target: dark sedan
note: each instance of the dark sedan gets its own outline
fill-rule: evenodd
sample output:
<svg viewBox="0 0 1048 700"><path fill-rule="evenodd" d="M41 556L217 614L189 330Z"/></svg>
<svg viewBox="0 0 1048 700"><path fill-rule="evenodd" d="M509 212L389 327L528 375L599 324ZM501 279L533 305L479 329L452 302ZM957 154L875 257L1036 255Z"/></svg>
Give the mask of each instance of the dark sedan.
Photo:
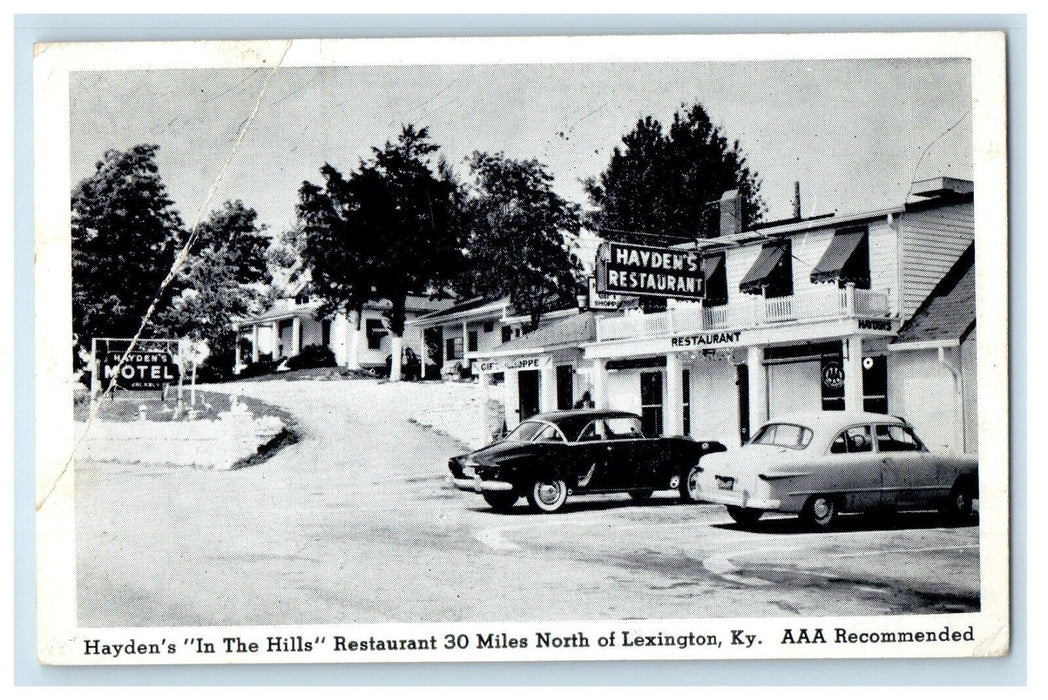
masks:
<svg viewBox="0 0 1048 700"><path fill-rule="evenodd" d="M448 462L454 484L460 490L480 493L492 508L501 512L509 510L522 495L535 510L550 513L561 508L570 494L627 492L637 501L647 500L655 490L677 489L684 500L693 501L688 483L697 479L700 471L697 466L703 455L727 449L718 442L698 442L687 437L645 437L641 430L641 418L628 412L589 409L540 414L523 421L505 439L468 454L454 457Z"/></svg>

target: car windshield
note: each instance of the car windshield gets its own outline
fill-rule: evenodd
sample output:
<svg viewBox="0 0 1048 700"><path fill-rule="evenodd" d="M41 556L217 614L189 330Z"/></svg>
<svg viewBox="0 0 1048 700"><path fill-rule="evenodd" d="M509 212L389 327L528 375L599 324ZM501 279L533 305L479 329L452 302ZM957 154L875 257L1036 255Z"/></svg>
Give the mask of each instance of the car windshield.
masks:
<svg viewBox="0 0 1048 700"><path fill-rule="evenodd" d="M807 447L813 437L813 431L806 427L788 423L769 423L762 427L750 444L768 445L796 449L803 449Z"/></svg>
<svg viewBox="0 0 1048 700"><path fill-rule="evenodd" d="M511 442L531 442L548 424L537 421L525 421L518 425L512 432L508 434L505 440Z"/></svg>

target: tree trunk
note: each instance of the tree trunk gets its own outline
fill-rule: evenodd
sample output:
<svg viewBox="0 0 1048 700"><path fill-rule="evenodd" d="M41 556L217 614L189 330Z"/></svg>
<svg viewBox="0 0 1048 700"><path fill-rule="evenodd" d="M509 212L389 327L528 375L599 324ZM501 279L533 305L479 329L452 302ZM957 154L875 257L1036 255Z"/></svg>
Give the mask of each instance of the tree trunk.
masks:
<svg viewBox="0 0 1048 700"><path fill-rule="evenodd" d="M402 335L395 335L391 334L390 339L391 354L390 379L391 382L399 382L401 379L403 340Z"/></svg>
<svg viewBox="0 0 1048 700"><path fill-rule="evenodd" d="M391 351L390 382L397 382L401 380L403 356L403 336L406 312L406 294L399 294L391 301L392 307L389 312L390 345Z"/></svg>
<svg viewBox="0 0 1048 700"><path fill-rule="evenodd" d="M362 319L362 315L360 309L355 309L350 311L349 320L349 337L347 357L347 367L352 370L360 370L359 353Z"/></svg>

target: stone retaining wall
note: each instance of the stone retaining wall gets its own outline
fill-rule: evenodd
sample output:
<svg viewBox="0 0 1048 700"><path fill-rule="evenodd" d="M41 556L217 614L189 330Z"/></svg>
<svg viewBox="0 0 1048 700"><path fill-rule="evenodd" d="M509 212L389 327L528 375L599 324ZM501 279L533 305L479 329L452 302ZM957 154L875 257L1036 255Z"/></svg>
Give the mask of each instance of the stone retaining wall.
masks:
<svg viewBox="0 0 1048 700"><path fill-rule="evenodd" d="M210 469L228 469L241 460L256 454L259 447L269 441L284 429L282 421L274 417L255 418L245 411L219 413L217 420L208 420L157 422L151 421L118 422L95 420L79 444L76 459L128 463L164 463ZM78 424L77 438L83 435L87 424Z"/></svg>

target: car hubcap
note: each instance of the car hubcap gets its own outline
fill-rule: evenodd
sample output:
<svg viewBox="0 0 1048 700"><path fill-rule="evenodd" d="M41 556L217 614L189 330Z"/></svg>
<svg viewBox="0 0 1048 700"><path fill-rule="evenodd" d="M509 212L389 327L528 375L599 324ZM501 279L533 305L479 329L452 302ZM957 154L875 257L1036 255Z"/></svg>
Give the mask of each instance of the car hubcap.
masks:
<svg viewBox="0 0 1048 700"><path fill-rule="evenodd" d="M819 498L813 504L813 513L817 519L821 520L826 518L831 513L831 507L829 501Z"/></svg>
<svg viewBox="0 0 1048 700"><path fill-rule="evenodd" d="M561 494L561 490L558 484L547 482L539 485L538 492L538 497L544 504L549 505L556 503Z"/></svg>

